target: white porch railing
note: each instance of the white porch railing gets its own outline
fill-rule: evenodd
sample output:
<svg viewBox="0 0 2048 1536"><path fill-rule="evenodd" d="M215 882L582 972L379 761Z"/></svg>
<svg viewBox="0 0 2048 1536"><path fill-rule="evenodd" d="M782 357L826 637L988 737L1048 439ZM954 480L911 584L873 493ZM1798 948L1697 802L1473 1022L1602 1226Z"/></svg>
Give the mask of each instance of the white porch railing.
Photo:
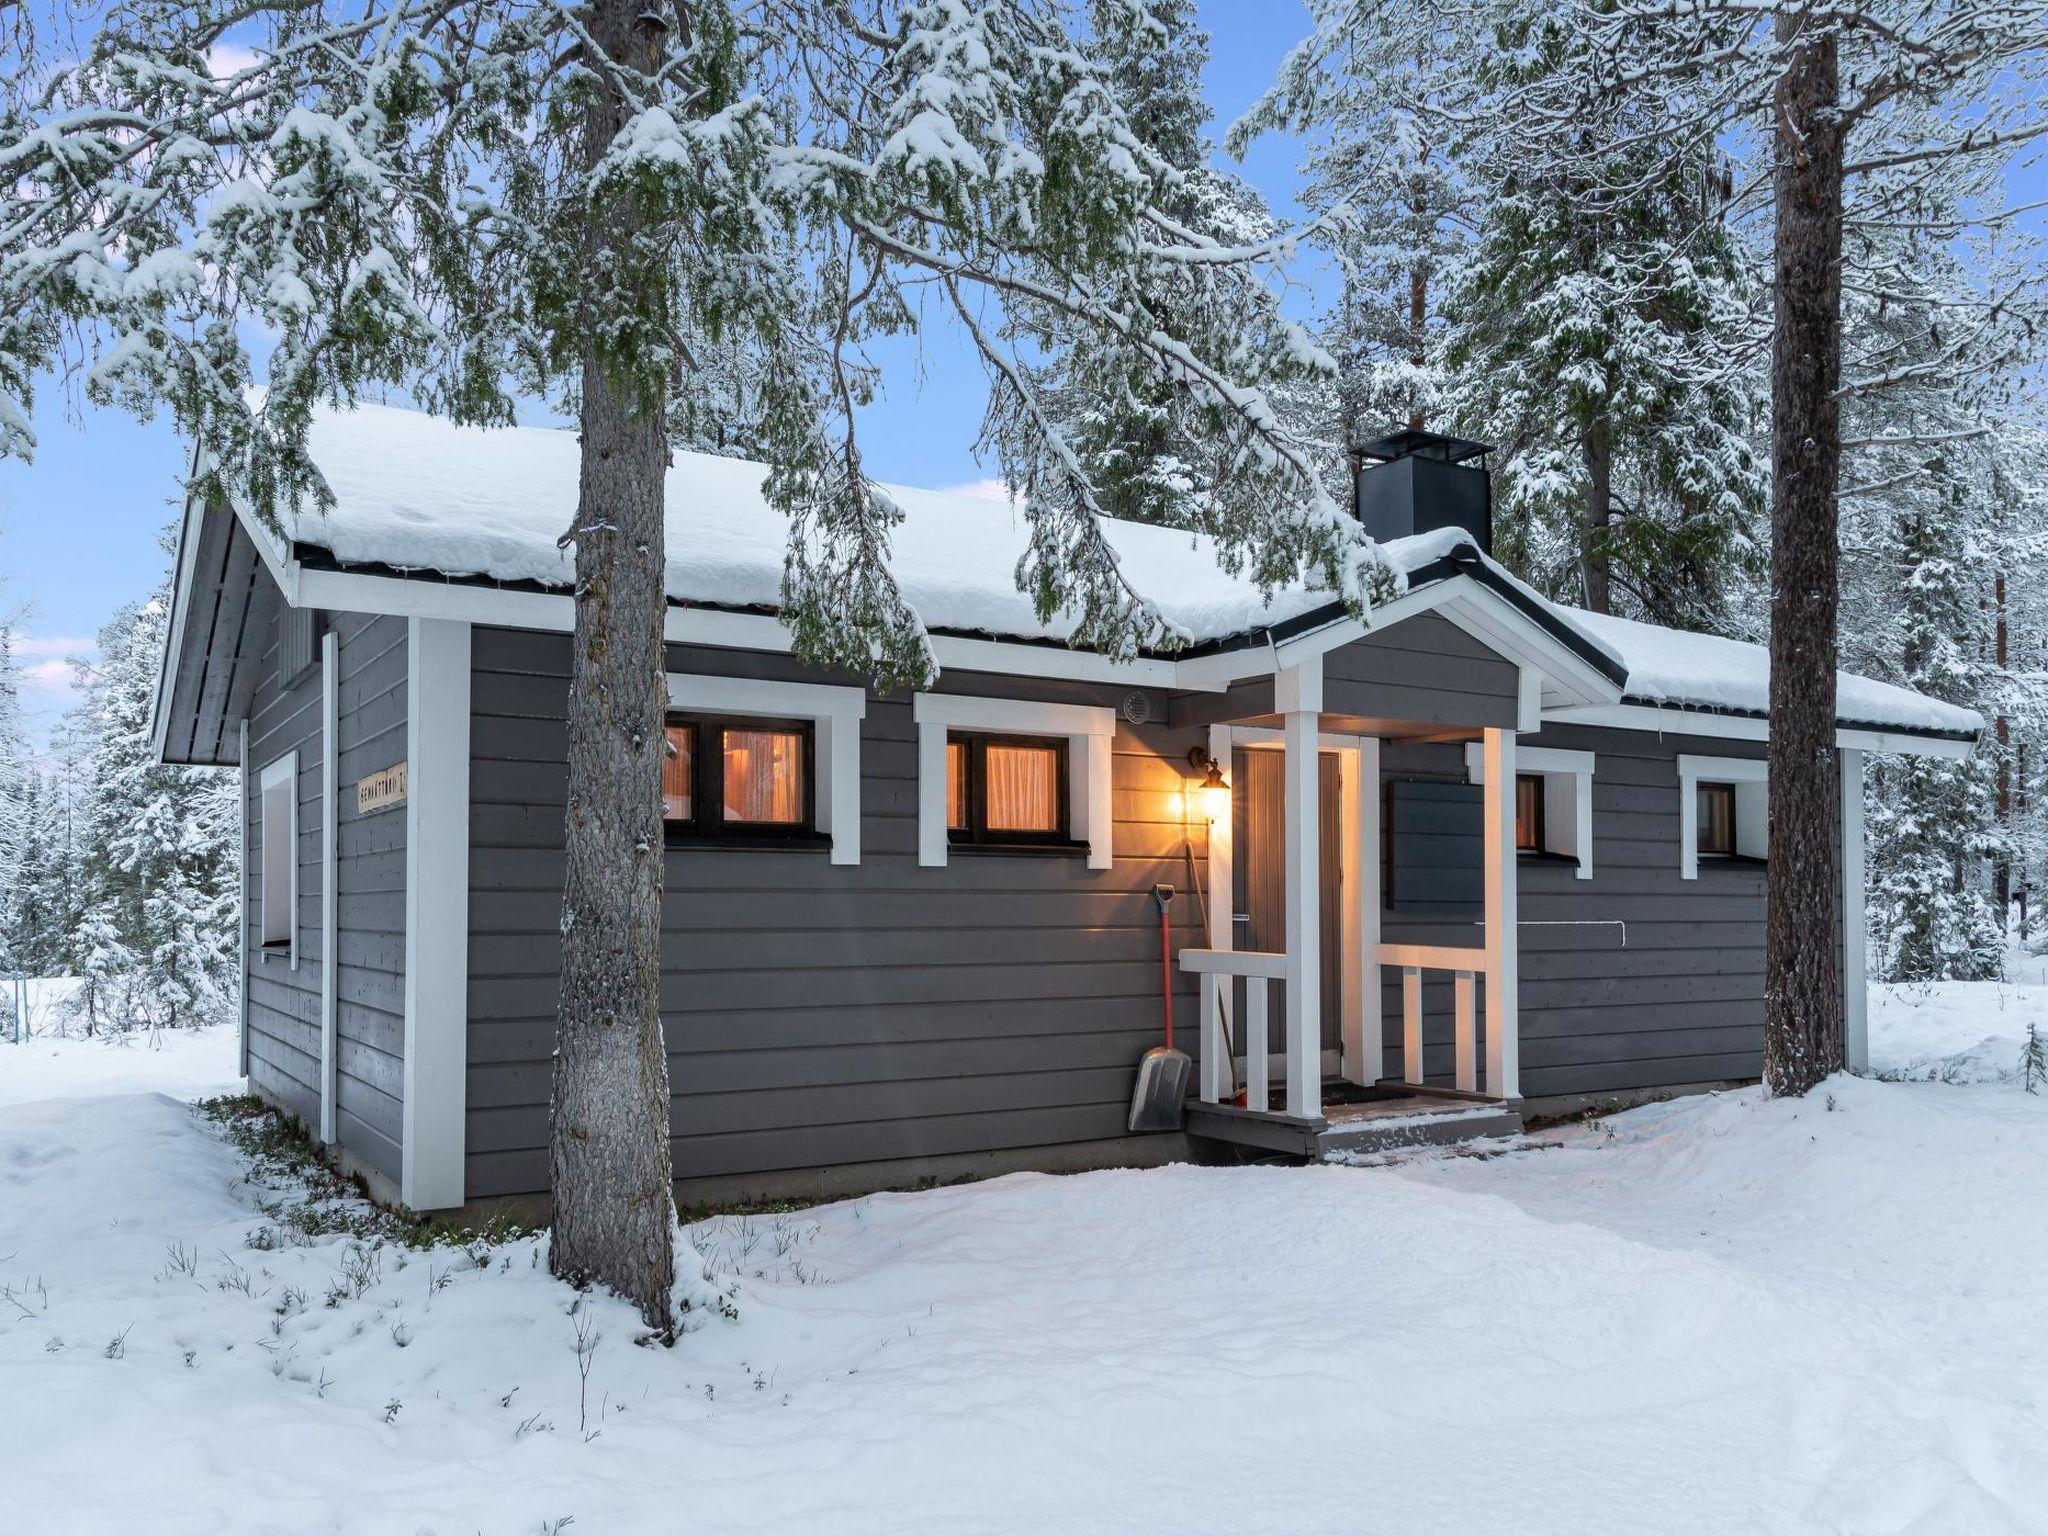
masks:
<svg viewBox="0 0 2048 1536"><path fill-rule="evenodd" d="M1246 1106L1262 1112L1270 1108L1269 1020L1274 1011L1271 1001L1273 984L1286 978L1287 956L1278 952L1183 949L1179 956L1182 969L1200 976L1201 1035L1200 1096L1205 1104L1223 1102L1226 1065L1233 1053L1225 1034L1223 996L1231 978L1242 977L1247 981L1243 1024ZM1320 1049L1312 1061L1287 1048L1283 1030L1288 1103L1320 1102Z"/></svg>
<svg viewBox="0 0 2048 1536"><path fill-rule="evenodd" d="M1488 971L1487 949L1415 944L1379 944L1374 946L1374 965L1400 967L1403 974L1403 1082L1418 1086L1423 1083L1421 982L1424 970L1443 970L1452 973L1454 1000L1454 1086L1465 1093L1478 1091L1476 1012L1476 979ZM1489 1092L1500 1093L1500 1085L1489 1082Z"/></svg>

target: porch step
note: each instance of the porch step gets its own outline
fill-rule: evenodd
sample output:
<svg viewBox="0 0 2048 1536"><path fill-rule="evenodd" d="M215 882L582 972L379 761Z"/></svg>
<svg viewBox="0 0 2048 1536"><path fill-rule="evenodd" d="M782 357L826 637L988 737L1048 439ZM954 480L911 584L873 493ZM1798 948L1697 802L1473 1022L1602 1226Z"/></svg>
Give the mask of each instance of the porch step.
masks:
<svg viewBox="0 0 2048 1536"><path fill-rule="evenodd" d="M1184 1124L1188 1134L1268 1152L1314 1160L1332 1156L1353 1156L1519 1135L1524 1127L1518 1107L1495 1100L1428 1094L1378 1098L1366 1103L1330 1106L1324 1118L1308 1119L1232 1105L1189 1103Z"/></svg>

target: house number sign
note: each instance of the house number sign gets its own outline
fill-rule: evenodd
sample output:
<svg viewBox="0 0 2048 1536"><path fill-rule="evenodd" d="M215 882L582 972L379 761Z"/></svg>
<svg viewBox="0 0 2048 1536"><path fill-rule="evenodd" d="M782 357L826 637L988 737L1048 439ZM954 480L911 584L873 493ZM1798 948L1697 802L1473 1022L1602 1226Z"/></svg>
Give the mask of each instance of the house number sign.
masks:
<svg viewBox="0 0 2048 1536"><path fill-rule="evenodd" d="M356 786L357 809L359 814L367 814L402 804L407 794L407 762L402 760L389 767L360 779Z"/></svg>

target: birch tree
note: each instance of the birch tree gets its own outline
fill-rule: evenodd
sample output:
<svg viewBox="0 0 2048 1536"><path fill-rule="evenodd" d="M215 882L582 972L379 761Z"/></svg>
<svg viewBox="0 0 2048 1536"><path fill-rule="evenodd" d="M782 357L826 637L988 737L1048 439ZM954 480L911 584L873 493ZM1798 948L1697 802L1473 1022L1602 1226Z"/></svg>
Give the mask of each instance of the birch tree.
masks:
<svg viewBox="0 0 2048 1536"><path fill-rule="evenodd" d="M465 423L508 423L522 398L573 403L583 444L579 502L563 536L575 549L566 880L551 1153L554 1271L616 1288L667 1338L674 1324L668 1085L659 1014L664 558L688 547L690 507L670 539L662 493L670 430L701 365L692 337L742 347L755 380L744 437L770 464L768 499L791 519L781 610L800 656L899 682L934 672L922 625L890 575L890 537L901 513L866 474L856 423L882 385L865 343L916 331L927 309L956 318L990 378L983 444L1026 503L1028 539L1017 577L1044 613L1067 611L1077 639L1115 657L1185 639L1124 573L1102 528L1103 496L1006 323L1013 305L1116 339L1156 380L1209 415L1215 479L1184 505L1188 523L1218 536L1225 560L1263 583L1310 577L1359 608L1392 586L1386 564L1317 480L1312 457L1258 387L1330 367L1273 298L1283 240L1226 249L1174 213L1174 171L1141 138L1059 0L675 0L667 5L541 0L116 0L77 52L29 37L0 122L0 161L16 189L0 243L0 419L11 451L29 450L27 389L60 355L82 359L90 398L145 411L165 405L208 454L201 494L233 498L269 519L316 513L328 493L305 449L314 406L396 388Z"/></svg>

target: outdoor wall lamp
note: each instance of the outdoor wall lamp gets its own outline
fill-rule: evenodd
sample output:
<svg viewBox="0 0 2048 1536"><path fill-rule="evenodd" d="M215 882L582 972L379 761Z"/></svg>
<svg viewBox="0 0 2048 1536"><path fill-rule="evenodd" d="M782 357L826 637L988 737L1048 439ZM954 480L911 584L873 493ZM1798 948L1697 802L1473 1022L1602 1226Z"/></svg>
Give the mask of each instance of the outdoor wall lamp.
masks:
<svg viewBox="0 0 2048 1536"><path fill-rule="evenodd" d="M1191 767L1205 775L1200 787L1203 810L1206 818L1212 824L1226 817L1230 810L1230 787L1216 759L1203 747L1197 746L1189 750L1188 759Z"/></svg>

